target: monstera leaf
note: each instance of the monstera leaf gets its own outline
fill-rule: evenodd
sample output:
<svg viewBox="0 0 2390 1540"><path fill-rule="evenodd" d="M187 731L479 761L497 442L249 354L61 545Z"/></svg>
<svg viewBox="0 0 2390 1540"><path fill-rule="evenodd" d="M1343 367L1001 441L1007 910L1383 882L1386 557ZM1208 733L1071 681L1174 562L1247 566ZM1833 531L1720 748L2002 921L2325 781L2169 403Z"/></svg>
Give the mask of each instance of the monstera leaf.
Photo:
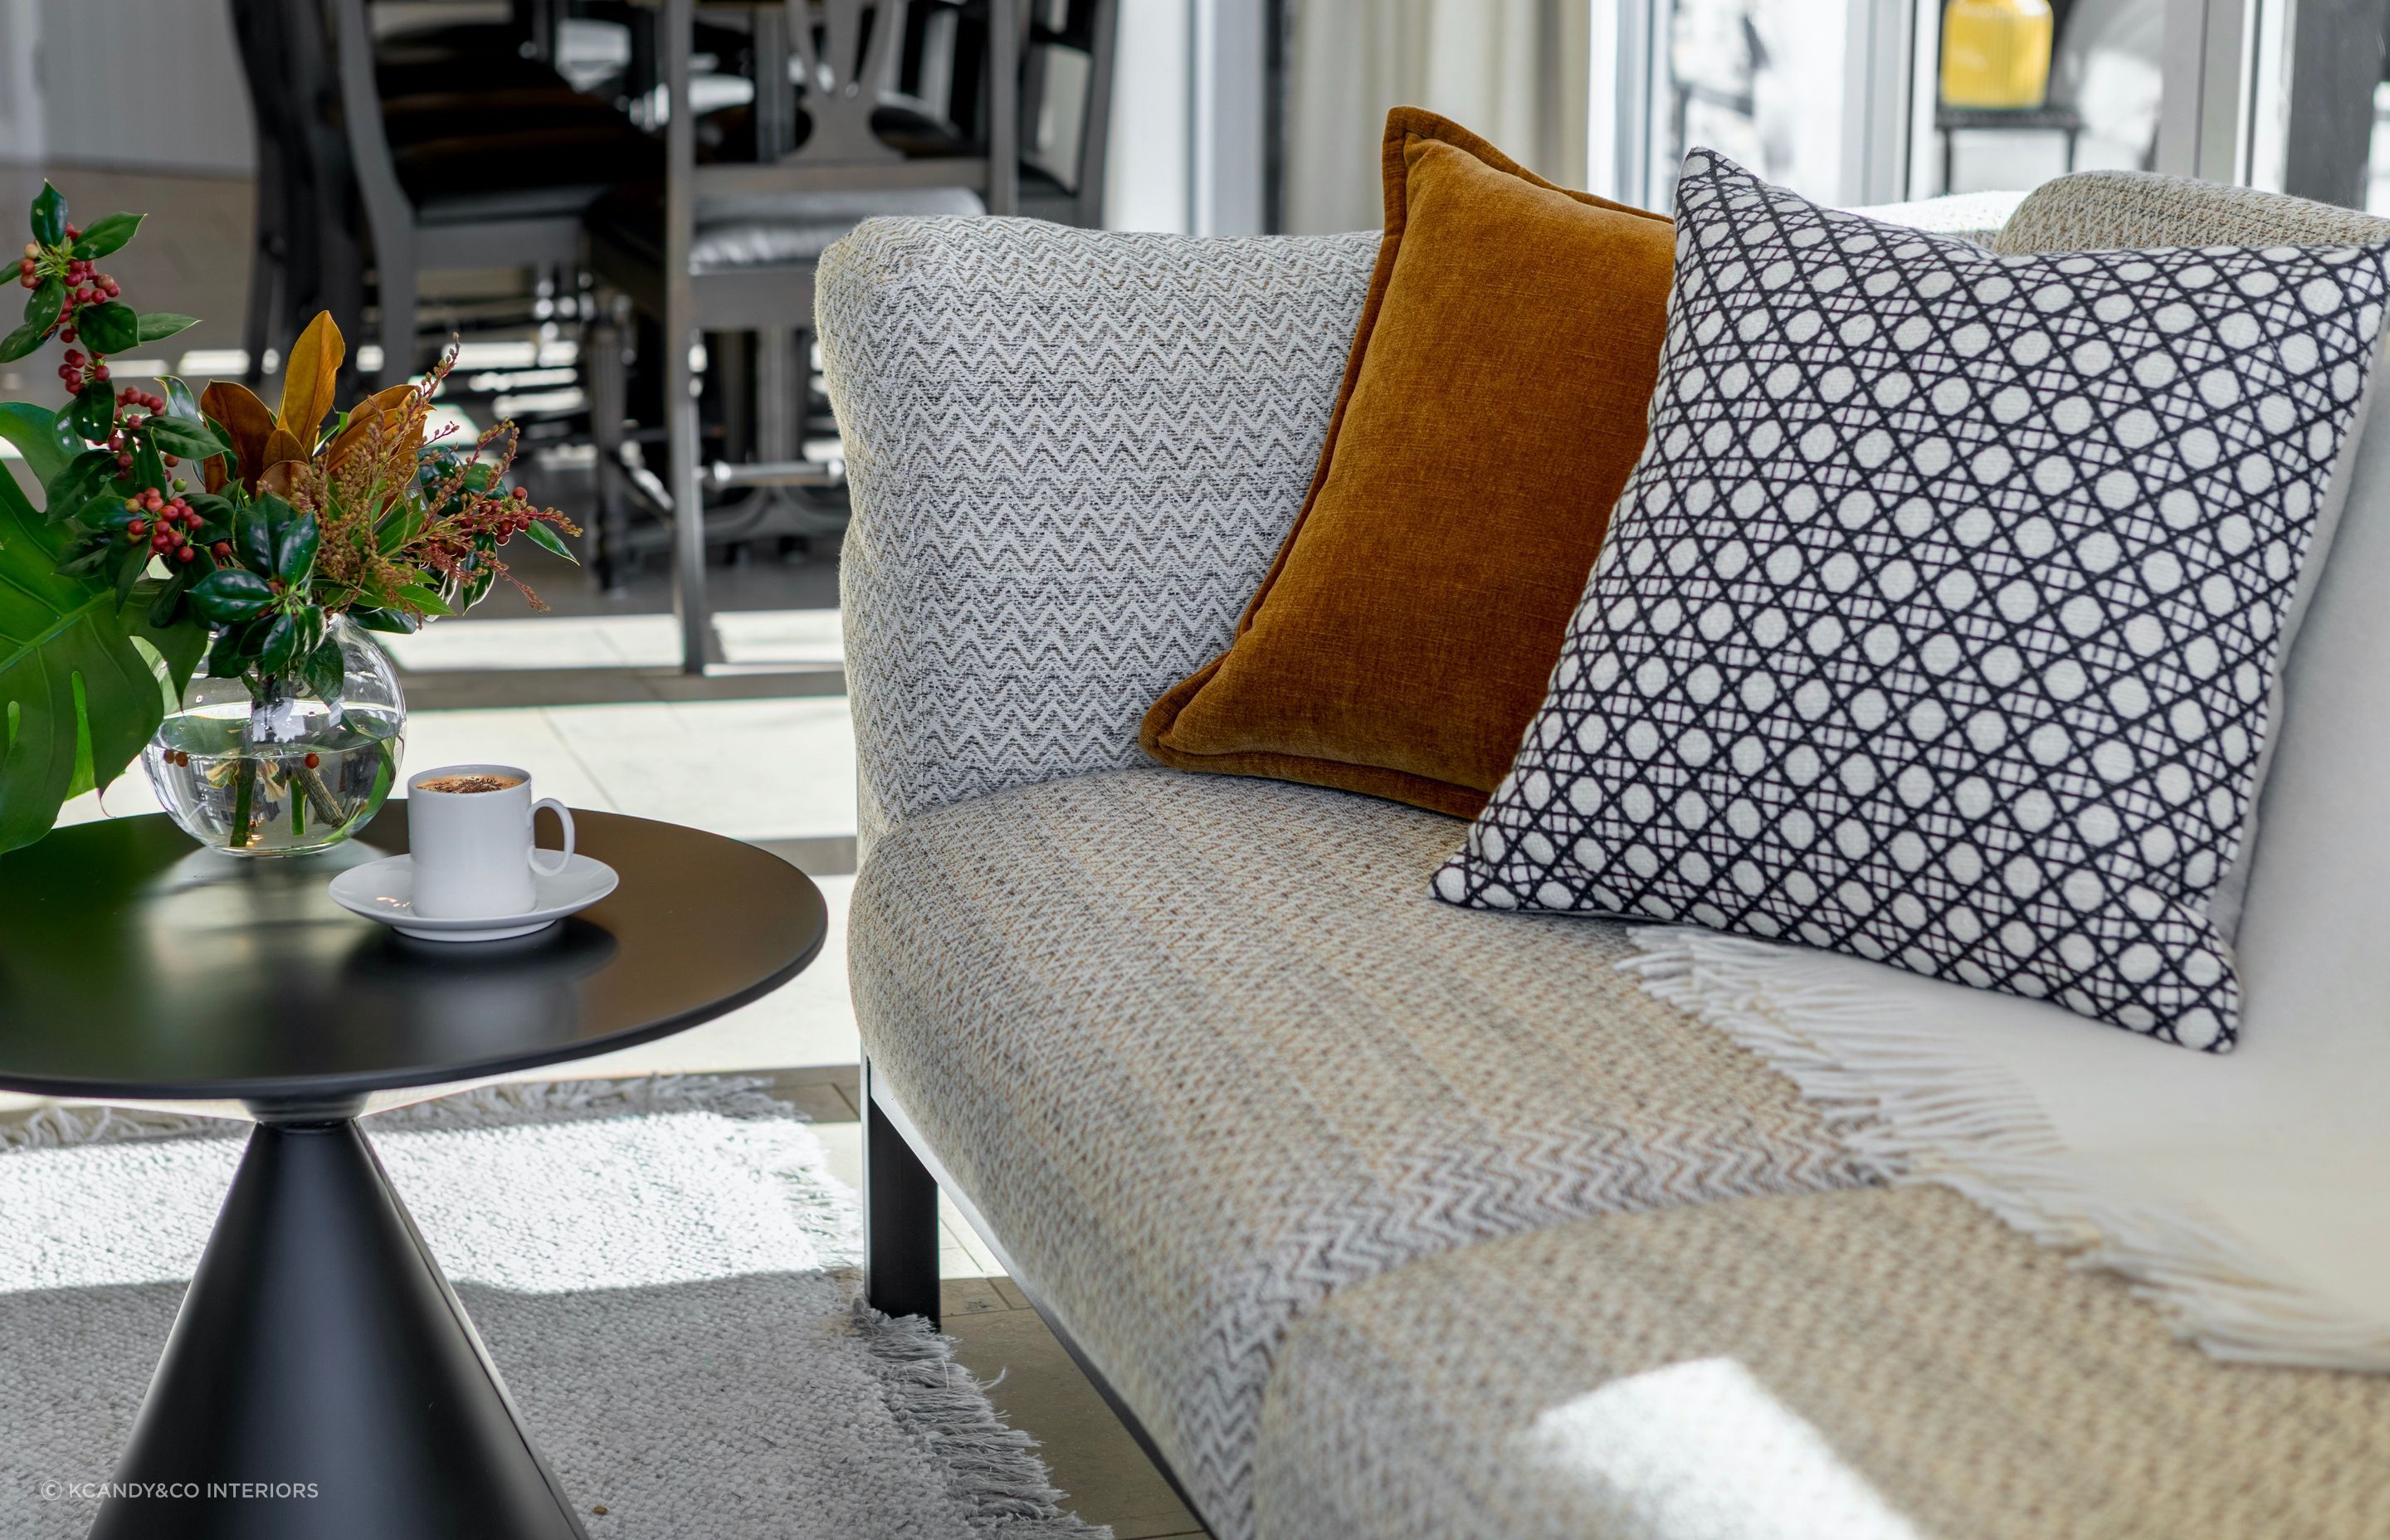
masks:
<svg viewBox="0 0 2390 1540"><path fill-rule="evenodd" d="M66 799L113 780L138 755L186 686L207 639L200 627L187 622L159 630L148 624L148 597L137 592L122 602L111 576L74 577L57 571L69 541L63 527L46 525L5 466L0 466L0 853L20 847L46 833Z"/></svg>

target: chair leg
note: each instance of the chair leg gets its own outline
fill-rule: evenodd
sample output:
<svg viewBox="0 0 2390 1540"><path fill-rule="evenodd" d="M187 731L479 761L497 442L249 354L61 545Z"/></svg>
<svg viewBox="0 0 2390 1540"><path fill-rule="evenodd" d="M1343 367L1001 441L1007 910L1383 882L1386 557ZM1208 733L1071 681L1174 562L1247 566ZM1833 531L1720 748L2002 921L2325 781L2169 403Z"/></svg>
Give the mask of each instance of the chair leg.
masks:
<svg viewBox="0 0 2390 1540"><path fill-rule="evenodd" d="M417 324L417 276L412 250L377 261L378 296L381 361L374 385L377 390L403 383L412 375L416 359Z"/></svg>
<svg viewBox="0 0 2390 1540"><path fill-rule="evenodd" d="M682 644L682 671L700 675L718 654L706 594L707 545L704 505L698 467L700 440L699 407L688 357L693 333L688 327L668 322L664 329L664 409L668 430L668 491L672 506L674 599Z"/></svg>
<svg viewBox="0 0 2390 1540"><path fill-rule="evenodd" d="M864 1292L867 1303L891 1316L922 1315L934 1327L940 1323L937 1186L928 1170L902 1136L871 1101L871 1068L866 1061L863 1113L865 1140L864 1200L866 1232Z"/></svg>
<svg viewBox="0 0 2390 1540"><path fill-rule="evenodd" d="M588 388L591 438L595 454L595 511L588 537L594 575L603 592L616 593L623 586L623 552L624 535L620 456L627 409L622 330L610 297L600 301L597 319L586 328L585 378Z"/></svg>

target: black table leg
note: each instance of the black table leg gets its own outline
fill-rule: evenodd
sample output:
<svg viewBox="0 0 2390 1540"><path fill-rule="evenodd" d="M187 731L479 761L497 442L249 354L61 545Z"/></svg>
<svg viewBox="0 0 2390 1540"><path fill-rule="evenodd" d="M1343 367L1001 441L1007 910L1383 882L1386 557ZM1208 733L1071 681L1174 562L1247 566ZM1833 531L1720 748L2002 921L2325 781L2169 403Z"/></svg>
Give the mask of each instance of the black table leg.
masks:
<svg viewBox="0 0 2390 1540"><path fill-rule="evenodd" d="M185 1301L92 1534L96 1540L586 1540L567 1498L524 1431L498 1373L354 1120L258 1124Z"/></svg>

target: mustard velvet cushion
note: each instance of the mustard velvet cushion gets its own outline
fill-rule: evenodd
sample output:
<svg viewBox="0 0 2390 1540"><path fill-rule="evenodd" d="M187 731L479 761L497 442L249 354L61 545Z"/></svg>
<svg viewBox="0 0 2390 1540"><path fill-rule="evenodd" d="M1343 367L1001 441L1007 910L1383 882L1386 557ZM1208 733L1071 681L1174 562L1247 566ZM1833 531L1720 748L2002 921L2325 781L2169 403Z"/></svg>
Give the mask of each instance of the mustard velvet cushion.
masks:
<svg viewBox="0 0 2390 1540"><path fill-rule="evenodd" d="M1385 236L1325 447L1304 505L1227 652L1163 695L1142 722L1141 743L1159 761L1183 769L1268 776L1358 791L1461 816L1475 815L1508 769L1544 692L1616 500L1641 451L1665 323L1674 244L1670 220L1545 183L1463 128L1420 109L1390 112L1384 142Z"/></svg>

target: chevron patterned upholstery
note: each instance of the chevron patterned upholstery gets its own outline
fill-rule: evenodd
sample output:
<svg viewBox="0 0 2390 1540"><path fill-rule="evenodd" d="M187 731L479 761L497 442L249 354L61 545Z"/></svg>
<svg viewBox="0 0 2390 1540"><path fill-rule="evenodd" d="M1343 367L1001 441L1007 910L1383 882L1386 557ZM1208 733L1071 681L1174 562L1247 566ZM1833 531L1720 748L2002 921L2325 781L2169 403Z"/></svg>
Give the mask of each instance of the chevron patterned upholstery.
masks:
<svg viewBox="0 0 2390 1540"><path fill-rule="evenodd" d="M854 511L841 557L849 685L861 757L864 845L893 817L1035 780L1142 763L1136 725L1157 695L1223 648L1292 520L1317 460L1378 245L1375 234L1244 240L1094 233L1017 219L868 220L823 255L817 279L817 319L829 387L843 435Z"/></svg>
<svg viewBox="0 0 2390 1540"><path fill-rule="evenodd" d="M2370 1540L2390 1534L2390 1491L2381 1457L2390 1444L2390 1378L2347 1372L2220 1365L2183 1341L2115 1276L2081 1272L1947 1189L1921 1187L1764 1199L1583 1222L1431 1258L1339 1293L1305 1315L1280 1352L1259 1438L1259 1534L1273 1540L1343 1535L1564 1540Z"/></svg>
<svg viewBox="0 0 2390 1540"><path fill-rule="evenodd" d="M1224 1540L1248 1533L1255 1433L1269 1367L1289 1325L1331 1291L1419 1257L1573 1218L1740 1195L1851 1187L1863 1179L1828 1127L1784 1080L1707 1027L1653 1000L1611 965L1630 950L1612 924L1468 913L1432 901L1424 882L1464 826L1410 808L1312 788L1146 768L1050 780L909 815L882 835L857 880L850 923L850 971L867 1053L954 1176L1004 1240L1026 1287L1057 1313L1150 1431Z"/></svg>

